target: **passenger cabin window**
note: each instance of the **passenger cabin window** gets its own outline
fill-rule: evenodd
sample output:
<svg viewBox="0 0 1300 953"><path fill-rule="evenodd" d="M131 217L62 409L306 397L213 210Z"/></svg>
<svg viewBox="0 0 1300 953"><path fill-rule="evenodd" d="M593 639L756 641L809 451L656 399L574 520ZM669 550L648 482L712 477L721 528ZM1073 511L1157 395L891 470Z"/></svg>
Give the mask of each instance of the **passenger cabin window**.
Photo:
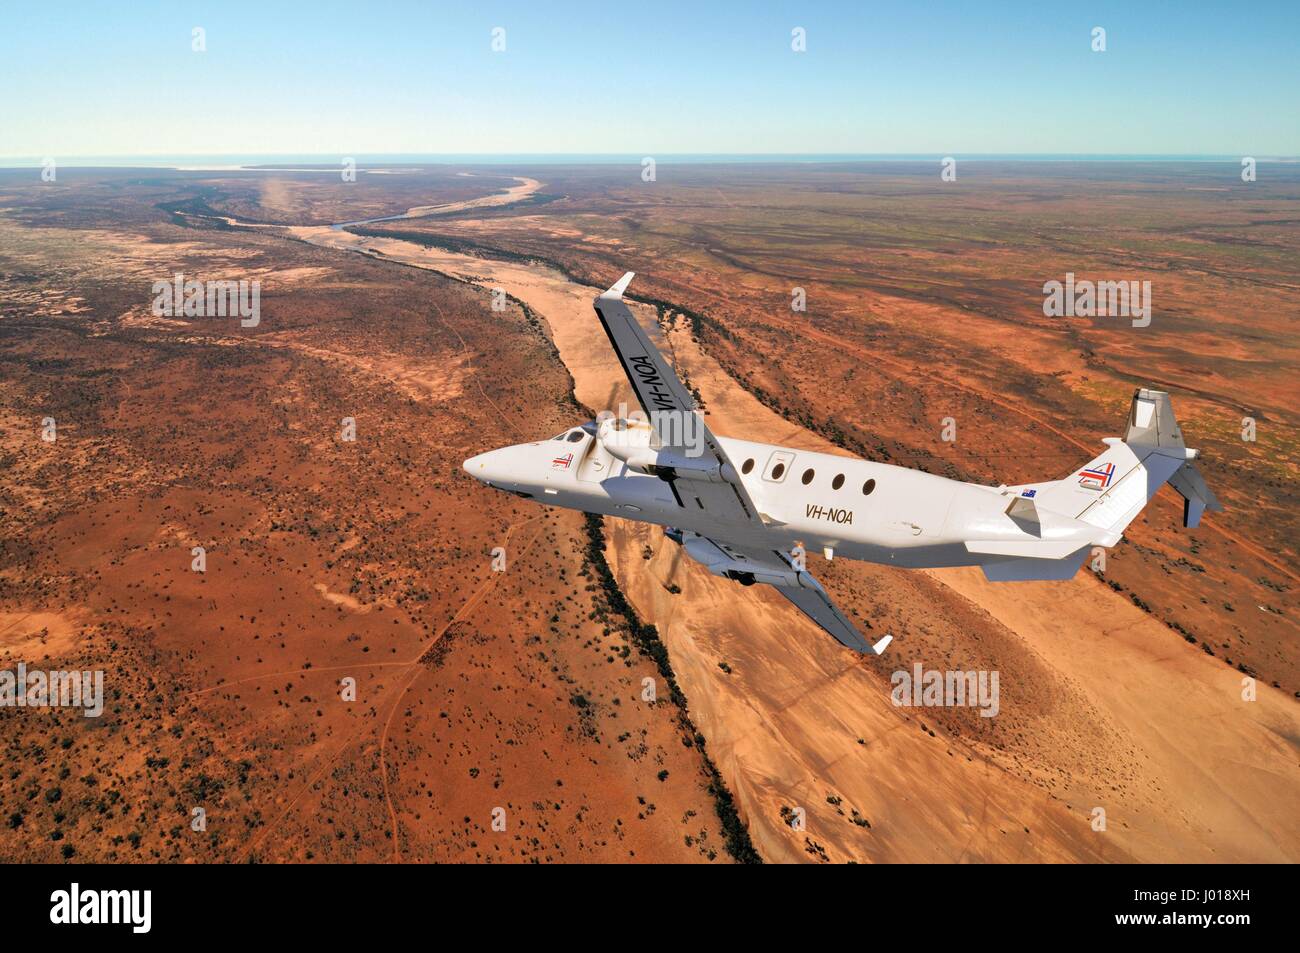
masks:
<svg viewBox="0 0 1300 953"><path fill-rule="evenodd" d="M803 473L802 478L802 484L806 485L810 484L814 477L814 470L810 468Z"/></svg>
<svg viewBox="0 0 1300 953"><path fill-rule="evenodd" d="M832 481L832 489L837 490L841 488L846 477L842 474L837 474Z"/></svg>
<svg viewBox="0 0 1300 953"><path fill-rule="evenodd" d="M751 472L755 463L754 459L750 458L744 462L742 469L742 473L747 474Z"/></svg>
<svg viewBox="0 0 1300 953"><path fill-rule="evenodd" d="M863 486L863 494L868 495L872 493L875 488L876 482L874 479L868 479Z"/></svg>
<svg viewBox="0 0 1300 953"><path fill-rule="evenodd" d="M771 452L763 472L763 479L772 482L782 482L788 471L792 469L795 458L795 453L789 451L778 450Z"/></svg>
<svg viewBox="0 0 1300 953"><path fill-rule="evenodd" d="M583 439L584 435L584 431L580 430L576 430L569 433L567 437L567 442L577 442Z"/></svg>

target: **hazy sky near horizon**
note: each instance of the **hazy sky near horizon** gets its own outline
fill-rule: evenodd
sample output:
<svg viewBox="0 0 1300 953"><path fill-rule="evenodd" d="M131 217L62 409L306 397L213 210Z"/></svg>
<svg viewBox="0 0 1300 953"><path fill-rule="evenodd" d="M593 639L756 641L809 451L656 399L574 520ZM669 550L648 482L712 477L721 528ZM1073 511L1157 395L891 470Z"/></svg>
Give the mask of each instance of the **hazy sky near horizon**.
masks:
<svg viewBox="0 0 1300 953"><path fill-rule="evenodd" d="M599 3L265 2L8 3L0 27L0 57L6 76L0 92L0 156L457 153L1061 153L1300 155L1300 2L1057 2L723 3ZM806 29L807 52L791 51L791 29ZM1107 51L1091 51L1093 27L1105 27ZM191 51L193 27L205 29L206 52ZM493 27L505 28L505 52L491 50Z"/></svg>

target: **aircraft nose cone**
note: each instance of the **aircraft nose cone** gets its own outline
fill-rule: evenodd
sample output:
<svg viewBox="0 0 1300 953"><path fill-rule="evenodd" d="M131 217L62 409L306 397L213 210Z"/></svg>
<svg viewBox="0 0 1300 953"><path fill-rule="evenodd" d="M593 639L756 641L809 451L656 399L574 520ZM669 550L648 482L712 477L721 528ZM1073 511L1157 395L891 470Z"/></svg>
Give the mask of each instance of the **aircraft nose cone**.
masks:
<svg viewBox="0 0 1300 953"><path fill-rule="evenodd" d="M510 489L513 481L510 471L508 455L501 450L491 450L466 459L462 465L464 470L477 481L501 489Z"/></svg>
<svg viewBox="0 0 1300 953"><path fill-rule="evenodd" d="M464 470L475 479L494 488L512 492L517 489L520 477L519 472L518 447L505 447L485 452L465 460L462 465Z"/></svg>

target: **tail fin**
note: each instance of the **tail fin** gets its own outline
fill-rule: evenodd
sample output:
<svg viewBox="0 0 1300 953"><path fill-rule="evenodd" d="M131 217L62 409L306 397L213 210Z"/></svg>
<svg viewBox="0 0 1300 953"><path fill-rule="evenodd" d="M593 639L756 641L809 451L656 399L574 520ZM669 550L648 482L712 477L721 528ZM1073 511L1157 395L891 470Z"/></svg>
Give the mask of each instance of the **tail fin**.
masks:
<svg viewBox="0 0 1300 953"><path fill-rule="evenodd" d="M1204 510L1221 511L1222 507L1193 463L1199 452L1186 447L1167 393L1143 388L1134 394L1124 438L1105 438L1106 451L1066 478L1035 487L1037 505L1096 527L1099 531L1094 542L1107 547L1117 544L1124 530L1165 482L1185 497L1184 526L1196 527Z"/></svg>
<svg viewBox="0 0 1300 953"><path fill-rule="evenodd" d="M1185 450L1185 445L1181 431L1174 416L1170 399L1167 393L1143 388L1136 391L1131 406L1123 442L1131 446Z"/></svg>
<svg viewBox="0 0 1300 953"><path fill-rule="evenodd" d="M1184 462L1168 479L1169 485L1184 497L1184 527L1196 528L1205 509L1221 513L1223 507L1209 488L1193 461L1199 454L1198 450L1187 451L1167 393L1140 388L1134 396L1124 442L1130 446L1147 446L1162 450L1175 450L1184 452Z"/></svg>

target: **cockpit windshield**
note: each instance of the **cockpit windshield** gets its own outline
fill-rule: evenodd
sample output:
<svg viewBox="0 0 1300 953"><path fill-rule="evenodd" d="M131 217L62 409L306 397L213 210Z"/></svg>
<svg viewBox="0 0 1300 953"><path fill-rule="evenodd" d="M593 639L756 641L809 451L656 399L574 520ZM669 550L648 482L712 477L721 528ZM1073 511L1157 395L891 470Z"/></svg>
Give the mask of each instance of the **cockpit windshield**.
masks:
<svg viewBox="0 0 1300 953"><path fill-rule="evenodd" d="M597 423L593 420L584 423L578 427L560 433L551 438L552 441L556 441L579 442L585 433L594 437L597 433Z"/></svg>

